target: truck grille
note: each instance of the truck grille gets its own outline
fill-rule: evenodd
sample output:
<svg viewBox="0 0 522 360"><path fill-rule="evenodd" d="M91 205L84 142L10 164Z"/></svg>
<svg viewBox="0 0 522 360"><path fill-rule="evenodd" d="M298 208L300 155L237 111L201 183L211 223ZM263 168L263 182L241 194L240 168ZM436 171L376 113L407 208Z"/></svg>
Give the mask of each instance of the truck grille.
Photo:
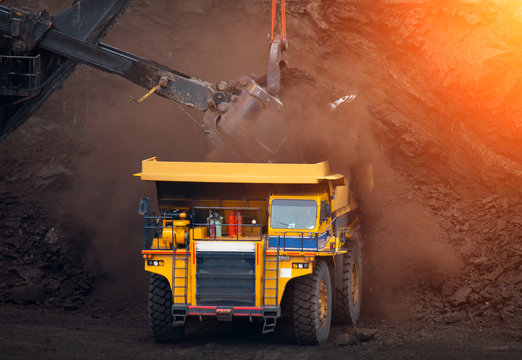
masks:
<svg viewBox="0 0 522 360"><path fill-rule="evenodd" d="M255 306L255 253L249 252L230 252L198 251L196 254L197 261L196 280L196 299L198 305L251 306Z"/></svg>

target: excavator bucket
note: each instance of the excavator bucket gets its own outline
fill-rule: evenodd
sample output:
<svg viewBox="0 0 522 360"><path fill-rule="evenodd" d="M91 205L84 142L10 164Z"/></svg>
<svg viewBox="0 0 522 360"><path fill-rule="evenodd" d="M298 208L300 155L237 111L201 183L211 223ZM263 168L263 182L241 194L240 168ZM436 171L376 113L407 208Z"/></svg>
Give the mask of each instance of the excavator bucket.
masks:
<svg viewBox="0 0 522 360"><path fill-rule="evenodd" d="M286 140L286 131L281 114L283 105L277 98L272 96L251 78L243 75L235 88L240 92L234 101L218 104L217 111L207 110L204 117L204 127L212 142L227 156L223 158L236 161L252 161L263 162L273 160Z"/></svg>
<svg viewBox="0 0 522 360"><path fill-rule="evenodd" d="M0 6L0 44L0 141L20 125L38 109L52 93L61 87L63 83L78 66L78 62L52 54L41 54L33 50L33 46L46 31L51 27L68 36L94 44L98 44L126 9L132 0L80 0L75 2L73 6L55 17L52 22L46 19L45 15L32 13L26 10L21 10ZM15 37L20 40L10 43L9 39Z"/></svg>

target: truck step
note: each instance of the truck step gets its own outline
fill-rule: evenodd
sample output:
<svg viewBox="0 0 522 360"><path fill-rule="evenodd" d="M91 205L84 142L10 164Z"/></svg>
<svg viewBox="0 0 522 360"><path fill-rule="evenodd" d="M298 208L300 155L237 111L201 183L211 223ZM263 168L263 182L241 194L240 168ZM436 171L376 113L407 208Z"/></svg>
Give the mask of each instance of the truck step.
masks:
<svg viewBox="0 0 522 360"><path fill-rule="evenodd" d="M263 327L262 334L265 334L270 333L275 331L277 318L275 317L265 317Z"/></svg>

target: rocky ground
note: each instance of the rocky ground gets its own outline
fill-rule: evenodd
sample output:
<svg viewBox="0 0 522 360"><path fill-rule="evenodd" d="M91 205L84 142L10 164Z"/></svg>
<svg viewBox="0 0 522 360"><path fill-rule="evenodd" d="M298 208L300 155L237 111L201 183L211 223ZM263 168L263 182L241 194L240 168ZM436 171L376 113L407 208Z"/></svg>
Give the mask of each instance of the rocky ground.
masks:
<svg viewBox="0 0 522 360"><path fill-rule="evenodd" d="M259 327L244 321L235 321L231 323L189 323L184 342L179 344L158 344L153 342L147 332L147 321L145 312L130 308L112 310L86 307L73 312L64 312L58 309L45 309L29 306L0 305L0 315L5 325L0 331L0 348L13 359L25 359L29 357L48 359L121 359L141 357L164 359L180 356L187 359L214 358L249 359L282 358L293 357L335 359L342 357L358 359L518 359L521 351L519 328L505 325L489 327L485 324L454 324L446 325L396 321L364 321L357 329L333 327L329 341L319 346L296 346L288 329L280 327L276 333L264 336L259 336Z"/></svg>
<svg viewBox="0 0 522 360"><path fill-rule="evenodd" d="M516 6L515 2L498 3L484 0L447 2L306 0L288 1L289 65L296 70L287 74L281 96L294 115L289 125L296 135L289 144L300 144L301 151L289 157L307 161L329 160L341 172L361 159L374 163L376 186L373 194L360 195L366 229L364 306L361 322L357 328L335 328L327 344L317 348L298 348L276 337L258 337L242 326L217 325L217 331L194 325L185 344L159 348L148 338L145 311L147 279L140 266L141 222L135 213L137 197L154 190L128 176L139 169L139 161L154 155L166 160L203 160L210 146L183 111L158 96L139 106L129 102L126 95L139 96L144 91L119 79L82 66L35 116L0 144L0 316L3 324L1 348L16 357L68 358L119 357L144 354L160 358L174 355L246 358L253 348L260 359L270 354L336 357L343 355L359 358L451 358L519 358L522 328L522 149L520 49L520 20L506 6ZM269 2L201 2L135 1L108 36L106 42L212 82L253 72L263 73L266 62L266 33ZM4 5L63 8L62 2L4 1ZM356 100L329 113L328 104L347 94L356 94Z"/></svg>

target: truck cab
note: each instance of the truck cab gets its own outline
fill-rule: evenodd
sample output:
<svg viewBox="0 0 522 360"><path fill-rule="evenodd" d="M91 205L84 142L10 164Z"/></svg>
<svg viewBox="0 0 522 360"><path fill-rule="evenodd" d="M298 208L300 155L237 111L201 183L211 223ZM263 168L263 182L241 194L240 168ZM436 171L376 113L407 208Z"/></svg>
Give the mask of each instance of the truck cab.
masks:
<svg viewBox="0 0 522 360"><path fill-rule="evenodd" d="M283 195L271 196L269 200L269 220L268 234L270 247L276 247L278 239L280 241L279 246L284 249L291 248L297 248L312 249L318 251L324 248L328 242L328 229L331 230L332 226L330 207L326 193L321 194L303 195Z"/></svg>

